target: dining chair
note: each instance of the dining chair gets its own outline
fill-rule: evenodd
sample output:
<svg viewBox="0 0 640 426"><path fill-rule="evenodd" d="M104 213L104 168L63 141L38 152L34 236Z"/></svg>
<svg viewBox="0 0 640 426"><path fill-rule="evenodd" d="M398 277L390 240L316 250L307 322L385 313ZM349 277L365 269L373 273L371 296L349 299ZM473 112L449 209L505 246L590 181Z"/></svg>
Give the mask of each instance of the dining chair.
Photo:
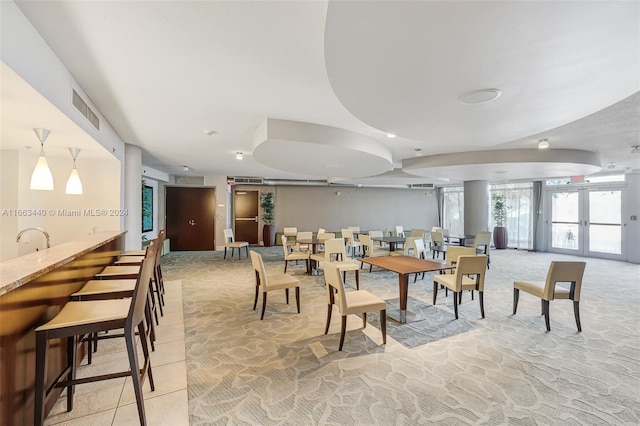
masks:
<svg viewBox="0 0 640 426"><path fill-rule="evenodd" d="M310 272L310 260L308 252L302 252L295 250L289 250L286 236L282 235L281 239L283 250L285 266L284 267L284 273L286 273L288 264L289 261L293 261L304 260L305 262L307 274L311 273Z"/></svg>
<svg viewBox="0 0 640 426"><path fill-rule="evenodd" d="M520 290L528 293L540 298L547 331L550 331L550 317L549 302L556 299L568 299L573 301L574 313L575 320L578 332L582 331L579 312L579 305L581 288L586 262L558 261L552 261L547 274L546 281L542 282L538 281L514 281L513 315L516 314L518 303ZM559 283L569 284L569 288L556 285Z"/></svg>
<svg viewBox="0 0 640 426"><path fill-rule="evenodd" d="M357 233L360 232L360 227L358 226L348 226L349 227L347 228L353 232Z"/></svg>
<svg viewBox="0 0 640 426"><path fill-rule="evenodd" d="M311 248L309 244L303 244L298 241L303 240L312 240L313 238L313 232L309 231L299 231L296 236L296 249L294 250L301 251L310 251Z"/></svg>
<svg viewBox="0 0 640 426"><path fill-rule="evenodd" d="M456 268L454 274L442 274L434 276L433 293L433 305L436 305L438 285L442 285L454 292L453 302L454 306L455 319L458 319L458 304L463 290L473 290L478 291L480 308L482 318L485 318L483 293L487 262L487 256L483 255L462 255L457 258Z"/></svg>
<svg viewBox="0 0 640 426"><path fill-rule="evenodd" d="M399 225L401 226L395 226L395 232L396 236L400 237L404 237L405 235L403 228L403 226Z"/></svg>
<svg viewBox="0 0 640 426"><path fill-rule="evenodd" d="M333 238L325 241L325 252L311 255L311 259L317 261L323 270L326 263L333 263L343 274L343 282L346 282L346 271L354 271L356 284L356 289L359 289L359 271L360 267L358 263L347 258L344 240L343 238Z"/></svg>
<svg viewBox="0 0 640 426"><path fill-rule="evenodd" d="M374 237L375 238L382 238L385 236L384 235L383 231L373 230L371 231L369 231L369 236L373 242ZM381 241L380 240L378 245L382 247L382 246L386 245Z"/></svg>
<svg viewBox="0 0 640 426"><path fill-rule="evenodd" d="M444 246L445 244L444 238L441 232L437 231L431 231L430 233L431 245L434 246ZM435 258L436 251L433 251L434 256ZM438 256L439 258L439 254L438 252Z"/></svg>
<svg viewBox="0 0 640 426"><path fill-rule="evenodd" d="M231 257L233 257L234 249L238 249L238 258L241 259L241 248L244 247L248 258L248 249L249 243L245 241L235 241L233 230L230 228L228 228L223 230L225 238L224 251L224 259L226 259L227 252L227 248L232 248Z"/></svg>
<svg viewBox="0 0 640 426"><path fill-rule="evenodd" d="M361 245L360 241L359 241L354 238L353 231L349 229L341 229L341 234L345 241L345 244L349 253L351 253L351 257L354 258L356 254L356 248L359 255L361 251Z"/></svg>
<svg viewBox="0 0 640 426"><path fill-rule="evenodd" d="M263 297L261 315L261 320L263 320L265 312L267 300L267 293L270 291L281 290L285 289L286 303L289 304L289 289L294 287L295 291L297 309L298 315L300 312L300 293L299 280L292 276L287 274L267 274L264 263L260 254L252 250L250 254L252 265L255 273L256 283L254 305L253 310L255 310L257 305L259 291L262 291Z"/></svg>
<svg viewBox="0 0 640 426"><path fill-rule="evenodd" d="M295 241L298 231L297 232L297 227L284 227L283 230L283 235L287 237L287 241L288 245L292 247L296 245Z"/></svg>
<svg viewBox="0 0 640 426"><path fill-rule="evenodd" d="M363 257L368 257L385 256L389 254L389 252L374 245L372 241L370 236L362 233L361 237L362 253ZM372 270L372 265L370 265L369 272L373 271ZM361 262L360 268L362 268L364 262Z"/></svg>
<svg viewBox="0 0 640 426"><path fill-rule="evenodd" d="M149 282L152 278L157 247L153 247L148 254L140 267L135 288L131 299L122 299L67 302L55 317L35 329L36 355L34 410L34 425L44 424L44 410L53 389L65 386L67 394L67 411L72 411L74 389L76 385L104 380L130 376L133 384L140 424L147 425L142 386L147 376L152 390L155 390L146 334L144 329L145 311ZM128 356L129 370L115 373L103 374L76 379L76 355L79 341L84 336L113 330L123 330ZM49 340L66 340L67 357L65 370L55 378L53 384L47 383L47 373ZM137 342L141 343L143 359L142 365L138 364ZM139 339L135 338L137 328Z"/></svg>
<svg viewBox="0 0 640 426"><path fill-rule="evenodd" d="M483 254L488 256L488 262L487 266L489 270L490 266L490 253L491 237L492 233L487 231L481 231L476 234L473 246L474 246L477 254Z"/></svg>
<svg viewBox="0 0 640 426"><path fill-rule="evenodd" d="M364 290L358 290L346 292L340 271L336 264L330 262L325 265L325 280L328 297L328 307L326 324L324 335L328 334L332 313L332 308L335 303L341 315L341 333L339 347L339 351L342 351L346 332L347 316L353 314L362 314L363 324L364 329L367 323L366 318L366 312L380 311L380 322L383 344L386 344L386 305L385 301Z"/></svg>

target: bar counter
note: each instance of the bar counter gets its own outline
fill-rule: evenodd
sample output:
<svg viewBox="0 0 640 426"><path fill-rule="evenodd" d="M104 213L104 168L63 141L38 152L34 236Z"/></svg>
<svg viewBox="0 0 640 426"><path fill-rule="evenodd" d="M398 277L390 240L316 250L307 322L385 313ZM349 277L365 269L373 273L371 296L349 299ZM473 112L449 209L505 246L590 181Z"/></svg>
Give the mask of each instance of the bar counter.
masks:
<svg viewBox="0 0 640 426"><path fill-rule="evenodd" d="M113 262L123 250L125 230L94 233L82 238L0 263L0 364L1 368L0 393L0 425L32 424L35 377L35 328L53 318L69 299L69 295L78 290L105 267ZM52 342L49 352L47 375L49 384L63 370L66 359L66 345ZM53 397L46 411L48 412L55 401Z"/></svg>

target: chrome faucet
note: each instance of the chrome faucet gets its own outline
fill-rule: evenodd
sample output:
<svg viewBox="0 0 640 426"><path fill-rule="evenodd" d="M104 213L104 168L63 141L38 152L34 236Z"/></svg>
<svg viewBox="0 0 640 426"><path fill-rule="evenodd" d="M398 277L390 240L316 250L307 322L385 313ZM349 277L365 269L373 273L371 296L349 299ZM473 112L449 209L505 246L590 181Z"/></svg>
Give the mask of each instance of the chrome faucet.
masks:
<svg viewBox="0 0 640 426"><path fill-rule="evenodd" d="M50 248L51 247L50 242L50 236L48 232L41 228L37 227L30 227L24 229L18 233L16 240L16 242L19 242L22 236L26 231L33 230L39 231L43 233L46 238L46 248Z"/></svg>

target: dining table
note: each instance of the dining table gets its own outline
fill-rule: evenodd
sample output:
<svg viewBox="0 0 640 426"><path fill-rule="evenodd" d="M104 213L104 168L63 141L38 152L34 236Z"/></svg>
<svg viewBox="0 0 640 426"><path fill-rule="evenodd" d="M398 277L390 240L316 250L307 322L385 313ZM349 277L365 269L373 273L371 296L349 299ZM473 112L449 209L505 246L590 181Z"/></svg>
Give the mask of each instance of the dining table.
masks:
<svg viewBox="0 0 640 426"><path fill-rule="evenodd" d="M311 239L298 239L296 242L302 245L307 245L311 246L311 250L312 254L318 254L318 247L322 245L326 242L326 239L319 239L315 237ZM311 271L311 275L318 275L317 261L313 259L310 260Z"/></svg>
<svg viewBox="0 0 640 426"><path fill-rule="evenodd" d="M449 234L443 237L449 242L453 244L453 241L457 241L458 245L463 246L465 246L467 240L471 240L475 238L475 235L469 234Z"/></svg>
<svg viewBox="0 0 640 426"><path fill-rule="evenodd" d="M385 236L381 237L372 237L371 240L386 243L389 245L389 251L395 251L397 244L403 244L407 241L405 237L391 236Z"/></svg>
<svg viewBox="0 0 640 426"><path fill-rule="evenodd" d="M399 305L400 305L398 318L394 318L392 310L387 310L387 316L400 323L407 323L407 304L408 298L409 276L413 274L428 272L445 271L456 267L442 262L433 260L429 260L403 255L398 256L387 256L365 257L360 259L362 262L394 272L398 273L399 299Z"/></svg>

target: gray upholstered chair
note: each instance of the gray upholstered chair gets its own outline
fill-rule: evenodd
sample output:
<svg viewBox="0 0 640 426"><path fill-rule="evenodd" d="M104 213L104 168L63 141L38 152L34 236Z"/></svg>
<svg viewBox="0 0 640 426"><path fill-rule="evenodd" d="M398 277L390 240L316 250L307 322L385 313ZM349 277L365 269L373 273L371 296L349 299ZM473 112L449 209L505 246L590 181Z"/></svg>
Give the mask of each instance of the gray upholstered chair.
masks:
<svg viewBox="0 0 640 426"><path fill-rule="evenodd" d="M579 311L579 305L581 288L586 262L552 261L547 274L546 281L542 282L538 281L514 281L513 314L516 314L520 290L526 292L540 298L542 306L542 313L545 317L547 331L550 331L550 321L549 302L556 299L568 299L573 301L574 313L577 328L579 332L582 332ZM558 283L567 283L569 288L557 286Z"/></svg>
<svg viewBox="0 0 640 426"><path fill-rule="evenodd" d="M286 303L289 304L289 288L295 288L297 309L297 312L300 313L300 295L299 280L287 274L267 274L261 255L252 250L250 253L252 265L255 273L256 283L254 305L253 309L255 310L257 305L259 291L263 293L263 302L260 320L264 318L268 291L285 290L286 299Z"/></svg>
<svg viewBox="0 0 640 426"><path fill-rule="evenodd" d="M328 334L331 318L333 304L337 306L341 315L341 334L339 346L339 351L341 351L343 346L346 330L347 316L351 314L362 314L363 324L363 328L366 327L366 312L380 311L380 321L383 343L386 344L386 305L385 301L364 290L358 290L347 292L346 293L340 271L334 262L330 262L325 265L325 279L328 296L328 310L325 330L325 334Z"/></svg>
<svg viewBox="0 0 640 426"><path fill-rule="evenodd" d="M455 318L458 319L458 304L463 290L473 290L478 291L479 295L480 310L483 319L485 317L484 310L484 301L483 297L485 276L487 263L487 256L483 255L464 255L458 257L454 274L443 274L434 276L433 297L433 304L436 304L438 285L441 285L454 292L454 308Z"/></svg>

